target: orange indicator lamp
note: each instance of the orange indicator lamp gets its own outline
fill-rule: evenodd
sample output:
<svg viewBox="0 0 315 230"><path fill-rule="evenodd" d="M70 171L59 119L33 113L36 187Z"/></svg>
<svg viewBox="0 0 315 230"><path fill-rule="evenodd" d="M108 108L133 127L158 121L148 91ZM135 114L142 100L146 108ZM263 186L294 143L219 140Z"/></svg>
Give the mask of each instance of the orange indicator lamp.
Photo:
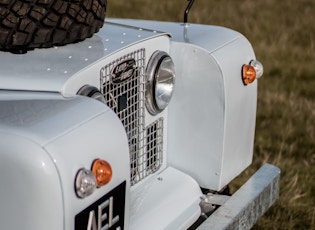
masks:
<svg viewBox="0 0 315 230"><path fill-rule="evenodd" d="M256 78L256 72L253 66L249 65L250 64L245 64L244 66L243 64L242 71L242 75L244 84L247 85L253 82Z"/></svg>
<svg viewBox="0 0 315 230"><path fill-rule="evenodd" d="M244 85L247 85L253 82L254 82L254 80L259 78L262 76L263 72L263 66L260 62L256 60L252 60L249 64L246 64L242 66L242 78Z"/></svg>
<svg viewBox="0 0 315 230"><path fill-rule="evenodd" d="M95 176L97 185L99 187L103 186L110 182L110 181L112 177L112 169L110 165L107 161L99 159L97 159L93 162L92 167L92 172Z"/></svg>

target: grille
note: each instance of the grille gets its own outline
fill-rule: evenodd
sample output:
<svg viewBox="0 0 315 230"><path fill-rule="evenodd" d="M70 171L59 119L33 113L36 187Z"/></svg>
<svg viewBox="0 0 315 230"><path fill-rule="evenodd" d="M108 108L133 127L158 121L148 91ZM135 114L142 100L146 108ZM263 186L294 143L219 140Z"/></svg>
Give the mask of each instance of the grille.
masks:
<svg viewBox="0 0 315 230"><path fill-rule="evenodd" d="M146 127L145 124L145 84L146 84L144 71L145 65L145 49L141 49L128 54L106 65L101 71L101 89L108 106L117 114L125 128L128 138L129 143L131 175L131 185L135 184L159 169L162 163L163 135L163 119L160 118ZM120 79L113 80L116 72L119 72ZM133 74L124 78L126 72Z"/></svg>

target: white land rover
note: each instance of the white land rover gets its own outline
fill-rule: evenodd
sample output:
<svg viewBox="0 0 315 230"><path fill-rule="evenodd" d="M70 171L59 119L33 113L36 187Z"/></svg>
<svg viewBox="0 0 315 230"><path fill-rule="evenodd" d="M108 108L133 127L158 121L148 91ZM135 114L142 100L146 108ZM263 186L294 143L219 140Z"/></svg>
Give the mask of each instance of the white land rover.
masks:
<svg viewBox="0 0 315 230"><path fill-rule="evenodd" d="M223 27L182 23L113 19L108 19L101 30L93 24L86 35L73 40L72 34L77 25L70 27L71 17L77 6L96 12L98 4L106 6L105 0L84 1L63 1L59 0L33 1L14 0L0 2L0 41L0 110L0 218L1 230L40 230L171 229L249 229L278 197L280 172L278 168L268 164L263 166L237 192L230 196L219 193L252 162L256 112L257 80L264 72L248 40L239 33ZM63 29L49 29L59 32L54 36L48 31L53 20L59 22L63 20ZM70 16L56 15L56 9L68 12ZM79 13L79 19L85 15L88 21L89 13ZM23 31L31 31L28 38Z"/></svg>

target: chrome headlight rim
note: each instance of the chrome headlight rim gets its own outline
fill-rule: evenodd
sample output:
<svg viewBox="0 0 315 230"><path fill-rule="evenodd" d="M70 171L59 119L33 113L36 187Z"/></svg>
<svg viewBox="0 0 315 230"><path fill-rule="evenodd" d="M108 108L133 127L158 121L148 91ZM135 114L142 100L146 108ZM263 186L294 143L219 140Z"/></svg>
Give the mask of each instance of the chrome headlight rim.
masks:
<svg viewBox="0 0 315 230"><path fill-rule="evenodd" d="M166 108L170 101L173 93L173 88L166 102L158 103L157 88L160 83L159 81L158 83L159 78L159 74L160 68L165 61L170 61L172 69L169 73L170 73L170 77L172 77L172 86L174 86L175 80L175 70L174 63L172 59L169 54L163 51L157 51L152 54L152 55L148 63L146 72L147 78L146 91L145 96L146 94L146 107L150 114L155 115L161 112Z"/></svg>

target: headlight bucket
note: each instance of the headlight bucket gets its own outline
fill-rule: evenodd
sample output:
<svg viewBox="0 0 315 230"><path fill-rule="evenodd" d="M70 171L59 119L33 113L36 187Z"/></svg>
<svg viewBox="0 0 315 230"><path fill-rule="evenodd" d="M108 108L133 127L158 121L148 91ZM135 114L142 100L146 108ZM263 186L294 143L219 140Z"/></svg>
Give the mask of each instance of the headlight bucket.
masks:
<svg viewBox="0 0 315 230"><path fill-rule="evenodd" d="M146 106L148 111L153 115L155 115L161 112L166 108L170 101L172 97L174 89L175 79L175 67L173 62L170 56L166 52L162 51L156 51L151 57L148 64L146 72L147 76L146 99Z"/></svg>

